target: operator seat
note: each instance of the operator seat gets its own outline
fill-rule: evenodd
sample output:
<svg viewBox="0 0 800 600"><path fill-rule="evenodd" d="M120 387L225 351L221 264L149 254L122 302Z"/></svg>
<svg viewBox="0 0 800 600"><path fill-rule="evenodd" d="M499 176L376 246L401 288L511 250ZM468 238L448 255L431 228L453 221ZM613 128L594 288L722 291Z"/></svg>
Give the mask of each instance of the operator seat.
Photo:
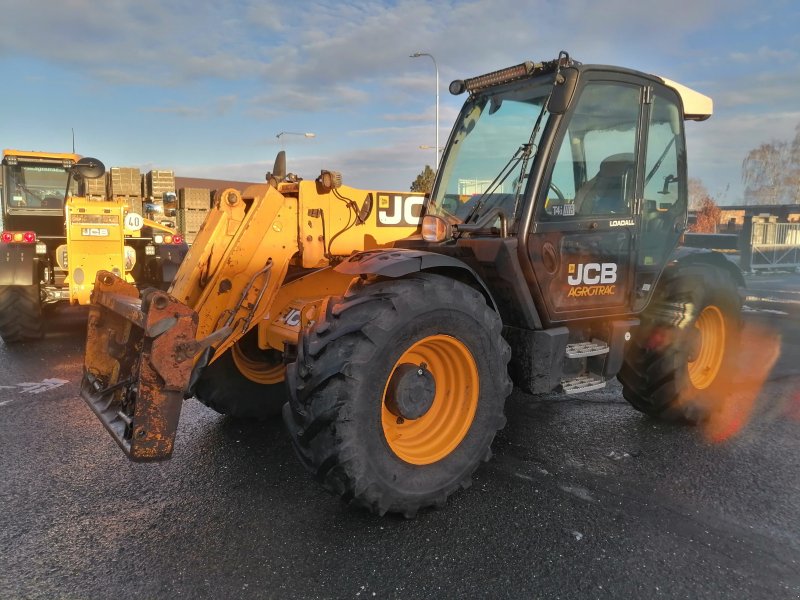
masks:
<svg viewBox="0 0 800 600"><path fill-rule="evenodd" d="M581 215L629 213L630 209L630 201L633 191L633 179L634 157L633 153L620 153L605 158L601 163L597 174L583 185L577 192L575 200L576 214Z"/></svg>
<svg viewBox="0 0 800 600"><path fill-rule="evenodd" d="M64 203L64 199L60 197L54 196L46 196L41 202L41 208L63 208Z"/></svg>

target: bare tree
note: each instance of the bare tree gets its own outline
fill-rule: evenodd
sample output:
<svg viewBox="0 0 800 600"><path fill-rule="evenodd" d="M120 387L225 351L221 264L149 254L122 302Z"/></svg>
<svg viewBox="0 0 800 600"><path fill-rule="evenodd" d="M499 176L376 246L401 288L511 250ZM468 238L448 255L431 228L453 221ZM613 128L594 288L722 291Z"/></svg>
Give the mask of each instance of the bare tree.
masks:
<svg viewBox="0 0 800 600"><path fill-rule="evenodd" d="M747 204L791 204L800 202L800 124L797 125L794 139L790 141L775 140L760 145L749 152L742 164L742 179L745 186L745 200Z"/></svg>
<svg viewBox="0 0 800 600"><path fill-rule="evenodd" d="M704 183L699 178L688 178L688 208L695 211L700 209L704 200L711 197Z"/></svg>

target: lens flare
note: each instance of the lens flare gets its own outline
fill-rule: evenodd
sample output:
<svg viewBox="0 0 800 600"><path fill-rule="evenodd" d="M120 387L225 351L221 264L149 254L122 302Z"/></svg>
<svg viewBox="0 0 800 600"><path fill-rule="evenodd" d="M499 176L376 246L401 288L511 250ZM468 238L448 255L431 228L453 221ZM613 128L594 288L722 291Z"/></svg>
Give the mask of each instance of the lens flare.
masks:
<svg viewBox="0 0 800 600"><path fill-rule="evenodd" d="M776 362L780 355L781 343L780 335L775 332L752 325L746 325L742 331L732 377L716 389L716 393L711 397L706 399L710 412L702 428L704 436L713 443L721 443L739 434L752 419L759 395Z"/></svg>

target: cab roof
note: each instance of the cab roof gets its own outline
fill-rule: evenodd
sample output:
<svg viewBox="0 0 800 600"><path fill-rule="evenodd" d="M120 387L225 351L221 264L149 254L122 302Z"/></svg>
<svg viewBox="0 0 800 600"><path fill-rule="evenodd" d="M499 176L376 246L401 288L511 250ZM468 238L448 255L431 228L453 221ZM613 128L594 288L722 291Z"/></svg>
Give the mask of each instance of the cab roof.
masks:
<svg viewBox="0 0 800 600"><path fill-rule="evenodd" d="M624 67L605 65L575 63L573 66L581 70L601 70L628 73L640 77L655 80L675 91L679 96L683 106L684 120L704 121L713 115L713 100L707 96L673 80L661 76L650 74Z"/></svg>
<svg viewBox="0 0 800 600"><path fill-rule="evenodd" d="M71 160L76 162L80 159L79 155L72 153L58 153L34 151L30 151L11 149L5 149L3 152L3 157L10 156L14 156L20 158L44 159L61 160Z"/></svg>
<svg viewBox="0 0 800 600"><path fill-rule="evenodd" d="M681 84L666 78L655 76L660 80L668 87L676 91L681 98L684 110L684 116L685 120L703 121L709 118L713 112L713 100L709 97L690 88Z"/></svg>
<svg viewBox="0 0 800 600"><path fill-rule="evenodd" d="M569 57L568 53L562 52L556 60L546 61L537 63L530 61L464 80L455 80L450 85L451 94L457 95L465 91L472 93L517 81L530 79L543 75L551 75L561 68L573 68L579 71L596 71L615 72L630 75L640 79L649 79L660 83L675 91L679 96L683 105L684 119L689 120L702 121L708 119L713 114L713 102L711 98L673 80L624 67L596 64L584 64Z"/></svg>

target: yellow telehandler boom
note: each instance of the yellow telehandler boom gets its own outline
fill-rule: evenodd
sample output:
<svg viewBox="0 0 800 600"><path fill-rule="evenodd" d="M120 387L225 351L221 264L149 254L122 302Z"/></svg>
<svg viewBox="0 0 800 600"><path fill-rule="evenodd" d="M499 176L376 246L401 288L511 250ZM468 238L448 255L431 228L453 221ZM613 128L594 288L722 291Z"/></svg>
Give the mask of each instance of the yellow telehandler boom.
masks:
<svg viewBox="0 0 800 600"><path fill-rule="evenodd" d="M353 278L329 268L355 251L382 247L418 231L423 194L355 189L341 184L341 175L326 170L315 180L302 180L284 172L285 157L281 153L268 183L252 186L241 192L231 189L224 190L211 210L167 293L152 289L141 296L136 287L106 271L97 274L89 318L83 395L120 445L134 460L156 460L170 457L182 400L191 394L221 413L262 417L277 414L285 401L284 360L288 345L295 347L301 327L314 320L324 298L343 293Z"/></svg>

